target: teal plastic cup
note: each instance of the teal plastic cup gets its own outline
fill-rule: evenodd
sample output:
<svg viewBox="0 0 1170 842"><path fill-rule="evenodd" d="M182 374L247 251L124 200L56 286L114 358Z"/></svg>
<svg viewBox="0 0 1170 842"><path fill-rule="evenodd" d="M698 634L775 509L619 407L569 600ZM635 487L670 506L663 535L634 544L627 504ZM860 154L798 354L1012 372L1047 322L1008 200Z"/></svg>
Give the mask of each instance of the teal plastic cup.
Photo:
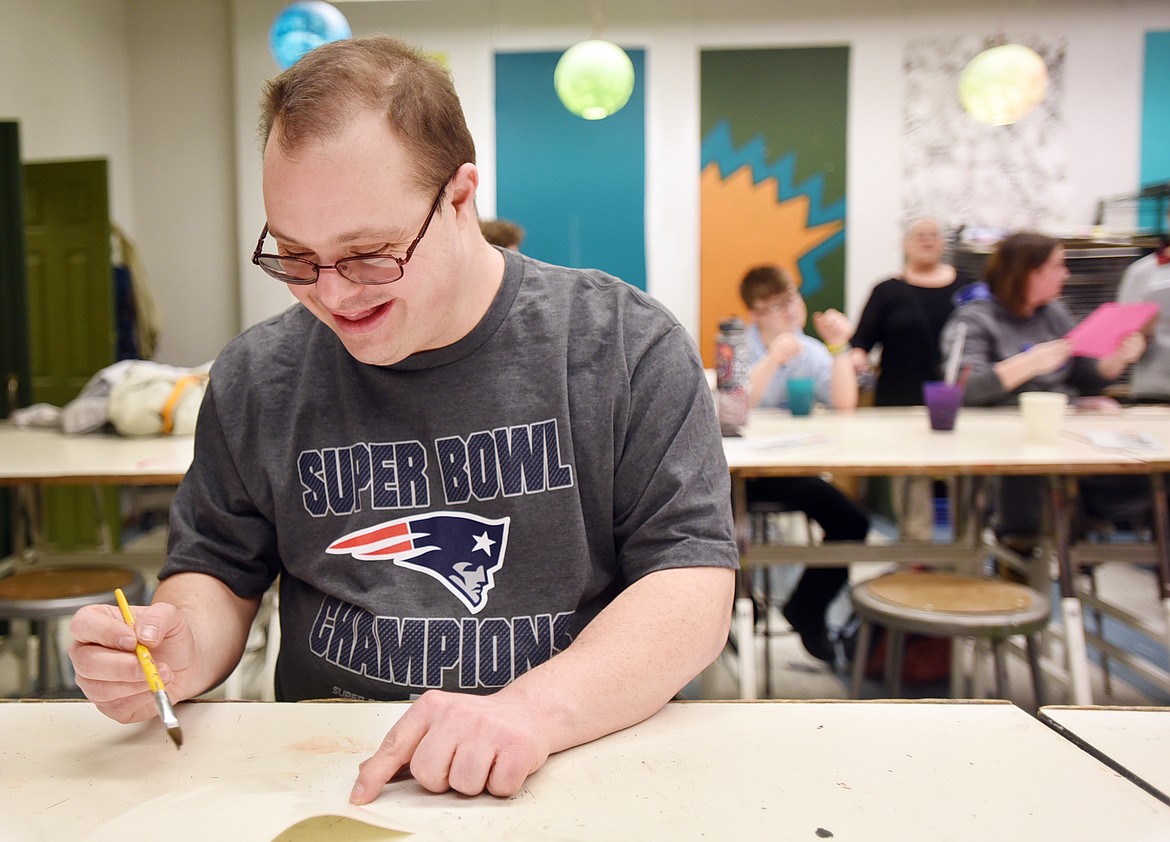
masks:
<svg viewBox="0 0 1170 842"><path fill-rule="evenodd" d="M788 406L794 416L806 416L811 414L815 399L815 382L813 378L805 377L792 377L787 380L788 398Z"/></svg>

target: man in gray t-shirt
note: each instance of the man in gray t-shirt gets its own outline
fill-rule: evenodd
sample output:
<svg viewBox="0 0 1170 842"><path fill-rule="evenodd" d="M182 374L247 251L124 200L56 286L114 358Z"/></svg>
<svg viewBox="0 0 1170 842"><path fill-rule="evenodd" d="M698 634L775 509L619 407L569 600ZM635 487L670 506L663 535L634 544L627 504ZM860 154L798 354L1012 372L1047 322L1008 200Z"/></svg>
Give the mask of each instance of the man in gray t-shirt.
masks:
<svg viewBox="0 0 1170 842"><path fill-rule="evenodd" d="M403 766L428 790L513 795L550 755L640 721L656 711L720 652L726 640L737 557L731 522L729 480L712 403L692 340L667 311L636 289L599 272L558 268L488 245L477 224L475 150L450 79L434 62L391 38L379 36L335 42L310 52L268 85L263 112L265 225L252 261L291 290L299 303L234 340L215 361L197 426L195 460L175 499L167 564L151 607L136 609L136 641L114 608L83 608L72 624L78 684L105 714L124 722L152 717L154 701L137 671L134 642L149 646L174 700L190 698L221 682L238 660L262 593L279 577L282 638L276 681L279 698L414 699L375 755L362 764L350 800L367 804Z"/></svg>

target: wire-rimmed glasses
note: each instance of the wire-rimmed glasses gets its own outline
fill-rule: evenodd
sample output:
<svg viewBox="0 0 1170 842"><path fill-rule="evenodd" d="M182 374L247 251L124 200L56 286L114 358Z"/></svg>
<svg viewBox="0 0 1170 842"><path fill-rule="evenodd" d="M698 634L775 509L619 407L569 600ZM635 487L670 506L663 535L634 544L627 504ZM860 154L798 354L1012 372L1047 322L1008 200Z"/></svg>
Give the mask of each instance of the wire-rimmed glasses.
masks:
<svg viewBox="0 0 1170 842"><path fill-rule="evenodd" d="M422 226L402 257L384 253L356 255L339 260L331 265L321 265L307 259L291 256L262 253L263 244L268 234L268 225L266 221L252 256L252 262L272 277L284 283L299 285L310 285L317 282L321 269L332 269L345 278L358 284L375 285L393 283L403 278L405 265L424 236L434 215L437 211L446 188L446 181L439 191Z"/></svg>

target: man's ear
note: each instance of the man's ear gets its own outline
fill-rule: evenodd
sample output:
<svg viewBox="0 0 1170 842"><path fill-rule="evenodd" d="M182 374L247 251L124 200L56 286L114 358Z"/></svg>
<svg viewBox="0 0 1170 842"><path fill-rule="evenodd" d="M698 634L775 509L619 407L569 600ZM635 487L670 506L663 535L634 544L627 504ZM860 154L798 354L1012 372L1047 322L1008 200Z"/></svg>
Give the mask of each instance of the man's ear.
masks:
<svg viewBox="0 0 1170 842"><path fill-rule="evenodd" d="M451 179L449 191L452 205L456 213L456 218L461 226L477 219L475 211L475 200L479 181L477 167L471 163L464 163Z"/></svg>

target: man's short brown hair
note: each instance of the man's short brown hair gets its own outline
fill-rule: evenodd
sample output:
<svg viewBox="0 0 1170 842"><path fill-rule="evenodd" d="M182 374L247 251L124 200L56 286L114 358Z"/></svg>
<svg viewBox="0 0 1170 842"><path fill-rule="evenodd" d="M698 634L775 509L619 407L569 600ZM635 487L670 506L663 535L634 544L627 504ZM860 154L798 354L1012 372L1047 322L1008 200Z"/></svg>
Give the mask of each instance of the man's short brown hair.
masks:
<svg viewBox="0 0 1170 842"><path fill-rule="evenodd" d="M761 302L782 295L796 291L796 286L786 271L777 266L769 264L755 267L748 271L741 281L739 290L741 299L749 309Z"/></svg>
<svg viewBox="0 0 1170 842"><path fill-rule="evenodd" d="M463 163L475 163L474 143L449 73L434 60L402 41L382 34L343 40L316 47L266 85L261 104L260 139L265 146L274 131L282 151L289 155L309 141L339 136L356 114L368 109L383 113L394 136L402 143L416 165L409 177L420 192L431 193L446 183Z"/></svg>

